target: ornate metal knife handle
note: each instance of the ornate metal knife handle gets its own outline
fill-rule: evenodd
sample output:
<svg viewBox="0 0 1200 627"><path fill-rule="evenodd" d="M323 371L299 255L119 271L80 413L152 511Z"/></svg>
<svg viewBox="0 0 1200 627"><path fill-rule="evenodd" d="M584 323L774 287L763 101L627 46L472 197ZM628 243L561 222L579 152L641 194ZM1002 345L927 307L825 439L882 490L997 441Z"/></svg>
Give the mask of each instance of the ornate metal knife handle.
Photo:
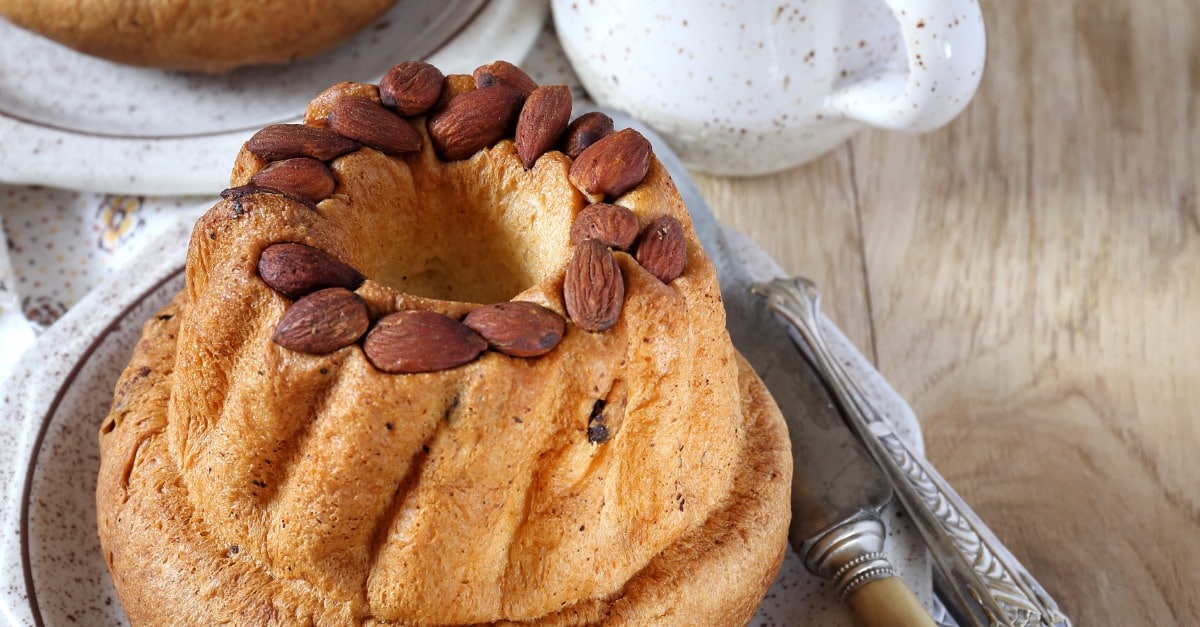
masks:
<svg viewBox="0 0 1200 627"><path fill-rule="evenodd" d="M751 291L765 298L770 307L788 322L802 338L811 359L844 411L846 422L894 486L896 495L922 536L949 589L939 593L959 623L981 626L1025 626L1070 627L1071 623L1058 606L924 457L913 453L873 405L833 353L823 333L819 306L820 295L813 283L800 277L755 284Z"/></svg>

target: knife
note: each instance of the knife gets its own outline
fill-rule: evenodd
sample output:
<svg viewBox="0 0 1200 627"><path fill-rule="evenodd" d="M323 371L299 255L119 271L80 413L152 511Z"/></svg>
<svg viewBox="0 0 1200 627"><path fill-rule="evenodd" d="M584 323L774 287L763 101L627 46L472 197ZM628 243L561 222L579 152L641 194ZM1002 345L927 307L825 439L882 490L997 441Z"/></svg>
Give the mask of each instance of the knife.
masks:
<svg viewBox="0 0 1200 627"><path fill-rule="evenodd" d="M793 455L792 516L788 539L809 571L831 581L861 626L934 627L935 622L882 552L886 532L879 511L892 497L891 485L847 427L833 399L789 335L787 329L763 301L750 295L751 276L734 251L681 162L649 128L621 113L605 110L618 127L633 126L653 141L657 156L671 175L692 217L694 230L717 269L731 339L766 384L788 423Z"/></svg>
<svg viewBox="0 0 1200 627"><path fill-rule="evenodd" d="M833 352L821 322L820 295L813 283L803 278L778 279L753 285L751 290L792 326L824 381L828 382L845 414L846 422L893 485L901 502L926 544L939 571L934 585L959 624L983 627L1002 626L1070 627L1071 622L1046 592L924 457L913 452L895 432Z"/></svg>

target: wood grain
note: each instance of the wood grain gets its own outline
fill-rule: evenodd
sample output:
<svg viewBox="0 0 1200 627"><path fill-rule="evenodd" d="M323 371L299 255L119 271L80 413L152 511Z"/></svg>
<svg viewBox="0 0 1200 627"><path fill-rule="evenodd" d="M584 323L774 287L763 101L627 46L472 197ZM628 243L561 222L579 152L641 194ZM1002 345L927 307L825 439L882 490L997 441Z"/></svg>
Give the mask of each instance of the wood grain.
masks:
<svg viewBox="0 0 1200 627"><path fill-rule="evenodd" d="M842 149L812 163L780 175L752 178L721 178L696 175L697 184L711 205L715 215L725 225L751 238L765 250L788 272L803 273L823 287L823 307L850 339L871 355L872 335L869 309L864 307L865 283L861 236L852 182L851 163L848 150Z"/></svg>
<svg viewBox="0 0 1200 627"><path fill-rule="evenodd" d="M701 186L723 220L752 236L788 270L813 277L825 288L831 314L921 415L930 458L1079 625L1200 625L1200 469L1200 220L1197 198L1200 142L1200 1L992 1L982 3L988 31L988 63L979 93L963 115L945 128L921 137L866 131L821 160L781 175L739 180L701 177Z"/></svg>

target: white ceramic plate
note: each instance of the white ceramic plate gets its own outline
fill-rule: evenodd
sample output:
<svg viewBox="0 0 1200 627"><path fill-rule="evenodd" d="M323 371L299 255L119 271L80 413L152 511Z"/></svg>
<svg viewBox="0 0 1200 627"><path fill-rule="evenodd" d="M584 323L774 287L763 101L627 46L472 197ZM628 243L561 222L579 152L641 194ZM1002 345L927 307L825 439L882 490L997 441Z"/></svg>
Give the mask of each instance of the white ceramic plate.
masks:
<svg viewBox="0 0 1200 627"><path fill-rule="evenodd" d="M113 388L140 335L142 325L182 287L182 268L190 229L178 225L147 246L132 266L139 269L125 280L106 282L86 297L40 337L34 349L22 359L4 390L0 412L0 503L0 600L0 611L13 625L120 625L126 622L106 570L97 538L94 499L96 476L99 464L97 430L110 408ZM751 625L757 626L811 624L849 627L850 619L830 588L806 572L790 549L783 567ZM891 507L884 514L890 532L886 551L921 599L930 600L929 562L916 533ZM890 417L919 451L919 432L911 412L869 364L830 324L843 359L862 375ZM774 261L746 239L731 233L736 248L760 280L780 273Z"/></svg>
<svg viewBox="0 0 1200 627"><path fill-rule="evenodd" d="M546 0L399 0L392 10L355 37L327 53L284 66L247 68L216 77L132 67L85 55L0 20L0 155L0 181L117 193L169 195L213 194L227 186L232 157L253 131L267 124L299 120L305 105L324 88L340 80L375 82L397 61L424 58L448 73L468 73L477 66L502 58L516 62L525 58L547 18Z"/></svg>

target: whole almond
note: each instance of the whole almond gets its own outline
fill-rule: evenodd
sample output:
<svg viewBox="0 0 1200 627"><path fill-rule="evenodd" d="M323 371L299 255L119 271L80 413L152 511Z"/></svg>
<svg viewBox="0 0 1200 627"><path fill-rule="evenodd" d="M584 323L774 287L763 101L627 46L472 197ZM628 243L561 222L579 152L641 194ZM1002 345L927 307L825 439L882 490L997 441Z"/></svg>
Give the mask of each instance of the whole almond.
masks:
<svg viewBox="0 0 1200 627"><path fill-rule="evenodd" d="M480 88L496 85L505 85L517 90L524 97L528 97L537 87L537 83L526 73L518 67L507 61L500 60L489 64L481 66L475 69L472 75L475 81L476 86Z"/></svg>
<svg viewBox="0 0 1200 627"><path fill-rule="evenodd" d="M564 302L568 315L579 327L592 332L604 331L616 324L622 309L624 298L624 282L620 267L613 254L605 245L594 239L588 239L577 245L567 266L563 289Z"/></svg>
<svg viewBox="0 0 1200 627"><path fill-rule="evenodd" d="M446 161L464 160L479 151L489 147L511 133L522 104L523 99L518 91L503 85L495 85L475 89L459 95L450 100L445 107L432 114L426 122L431 140L439 156Z"/></svg>
<svg viewBox="0 0 1200 627"><path fill-rule="evenodd" d="M379 84L380 97L383 103L405 116L415 116L424 114L436 103L441 93L445 77L438 68L428 63L419 61L407 61L394 66L384 75Z"/></svg>
<svg viewBox="0 0 1200 627"><path fill-rule="evenodd" d="M595 111L581 115L569 124L564 134L563 149L564 154L574 159L586 148L600 139L614 132L614 123L611 117L599 111Z"/></svg>
<svg viewBox="0 0 1200 627"><path fill-rule="evenodd" d="M250 183L293 193L317 202L329 197L335 189L336 182L329 168L321 161L307 157L296 157L271 163L251 177Z"/></svg>
<svg viewBox="0 0 1200 627"><path fill-rule="evenodd" d="M419 133L402 118L378 103L366 98L358 97L344 97L333 106L328 119L330 128L336 132L370 147L390 155L399 155L419 151L421 147L421 138Z"/></svg>
<svg viewBox="0 0 1200 627"><path fill-rule="evenodd" d="M515 135L515 143L518 154L525 168L530 170L539 157L553 148L568 125L572 106L572 96L570 88L565 85L550 85L536 88L526 99L518 120Z"/></svg>
<svg viewBox="0 0 1200 627"><path fill-rule="evenodd" d="M350 266L319 249L301 243L283 242L267 246L260 255L258 266L259 275L268 286L288 298L295 299L312 292L331 287L340 287L352 290L357 289L364 281L363 275Z"/></svg>
<svg viewBox="0 0 1200 627"><path fill-rule="evenodd" d="M369 361L379 370L390 373L414 373L438 371L456 367L474 360L487 347L487 343L480 335L458 321L436 312L416 310L395 312L379 320L364 340L364 351Z"/></svg>
<svg viewBox="0 0 1200 627"><path fill-rule="evenodd" d="M630 191L643 181L649 170L651 146L648 140L634 129L624 129L600 139L582 151L572 164L569 174L571 182L585 194L616 198Z"/></svg>
<svg viewBox="0 0 1200 627"><path fill-rule="evenodd" d="M294 351L311 354L326 354L354 343L366 332L369 322L366 306L360 297L347 289L338 287L316 291L302 298L291 305L281 318L271 340L283 347Z"/></svg>
<svg viewBox="0 0 1200 627"><path fill-rule="evenodd" d="M618 250L627 250L637 238L640 226L636 214L628 208L608 203L595 203L588 206L578 213L573 222L570 233L571 244L577 244L587 239L596 239L605 245Z"/></svg>
<svg viewBox="0 0 1200 627"><path fill-rule="evenodd" d="M565 328L565 321L555 312L530 301L510 301L478 307L466 316L462 323L480 334L497 351L517 357L531 357L543 355L549 352L561 341Z"/></svg>
<svg viewBox="0 0 1200 627"><path fill-rule="evenodd" d="M343 154L359 149L360 143L327 129L316 128L302 124L276 124L265 127L254 134L245 145L251 153L269 161L305 156L324 161L329 161Z"/></svg>
<svg viewBox="0 0 1200 627"><path fill-rule="evenodd" d="M648 225L639 238L636 253L636 259L644 268L664 283L668 283L678 277L685 270L687 261L685 237L681 223L672 216L663 216Z"/></svg>

